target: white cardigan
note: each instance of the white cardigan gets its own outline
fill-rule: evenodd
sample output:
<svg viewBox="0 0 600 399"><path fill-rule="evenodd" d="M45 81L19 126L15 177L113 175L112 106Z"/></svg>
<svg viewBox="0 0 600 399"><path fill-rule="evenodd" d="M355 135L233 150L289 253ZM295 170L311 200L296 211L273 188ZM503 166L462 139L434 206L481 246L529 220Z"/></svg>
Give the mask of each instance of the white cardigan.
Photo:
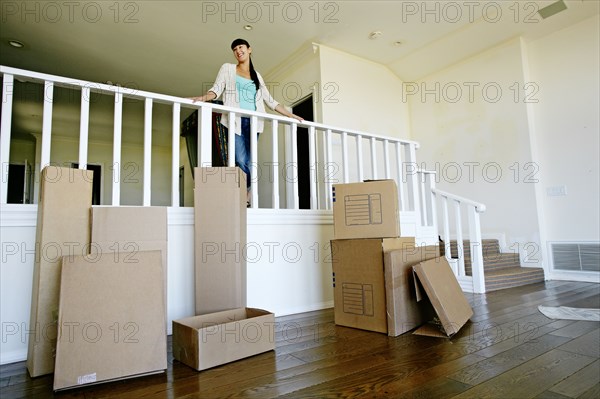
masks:
<svg viewBox="0 0 600 399"><path fill-rule="evenodd" d="M223 102L225 106L240 108L239 95L236 86L236 64L225 63L221 66L214 84L209 90L215 93L218 99L223 93ZM273 99L267 88L261 75L257 72L260 85L256 95L256 112L265 112L264 102L274 111L279 103ZM236 134L240 135L241 133L239 126L241 126L241 120L239 114L236 114L234 130ZM262 118L258 118L257 132L262 132L264 127L264 122ZM221 119L221 123L228 128L228 117L225 114Z"/></svg>

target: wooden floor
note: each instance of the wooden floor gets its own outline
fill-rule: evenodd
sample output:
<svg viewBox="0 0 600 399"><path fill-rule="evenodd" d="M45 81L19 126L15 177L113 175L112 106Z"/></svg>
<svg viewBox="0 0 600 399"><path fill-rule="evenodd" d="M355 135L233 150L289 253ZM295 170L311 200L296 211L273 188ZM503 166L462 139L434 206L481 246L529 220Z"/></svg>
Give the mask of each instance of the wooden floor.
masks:
<svg viewBox="0 0 600 399"><path fill-rule="evenodd" d="M202 372L197 372L174 360L169 352L169 365L167 373L52 394L52 375L29 379L24 362L0 366L1 399L58 397L63 398L272 398L276 397L317 398L363 397L370 398L600 398L600 322L551 320L537 310L538 305L600 308L600 285L591 283L561 282L547 282L481 295L467 294L474 310L472 320L452 339L431 338L407 334L394 338L379 334L334 325L332 309L276 318L278 325L276 350Z"/></svg>

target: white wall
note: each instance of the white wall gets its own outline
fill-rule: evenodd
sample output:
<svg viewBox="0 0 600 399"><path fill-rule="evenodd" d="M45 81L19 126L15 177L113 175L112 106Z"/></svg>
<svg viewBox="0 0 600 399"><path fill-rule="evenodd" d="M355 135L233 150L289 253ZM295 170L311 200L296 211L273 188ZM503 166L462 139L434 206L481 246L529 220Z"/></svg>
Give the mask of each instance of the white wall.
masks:
<svg viewBox="0 0 600 399"><path fill-rule="evenodd" d="M541 261L539 231L536 207L535 180L540 178L541 171L532 158L525 95L540 96L524 80L520 40L514 40L491 49L427 77L418 82L405 82L402 96L411 106L411 127L414 139L422 144L417 155L421 167L438 171L437 188L486 204L487 208L481 219L483 234L506 234L507 250L518 250L525 256L524 250L537 253L524 266L539 266Z"/></svg>
<svg viewBox="0 0 600 399"><path fill-rule="evenodd" d="M326 124L360 131L405 139L410 139L409 122L409 110L407 104L403 102L400 95L402 88L402 81L387 68L379 64L325 46L319 45L321 85L328 88L324 92L325 96L322 101L322 122Z"/></svg>
<svg viewBox="0 0 600 399"><path fill-rule="evenodd" d="M599 95L600 91L599 72L599 41L600 19L597 15L575 25L529 43L527 49L531 78L539 87L538 102L531 105L533 116L533 141L536 147L540 172L539 206L544 224L546 241L600 241L600 189L600 152ZM548 196L547 189L562 186L566 188L566 196Z"/></svg>

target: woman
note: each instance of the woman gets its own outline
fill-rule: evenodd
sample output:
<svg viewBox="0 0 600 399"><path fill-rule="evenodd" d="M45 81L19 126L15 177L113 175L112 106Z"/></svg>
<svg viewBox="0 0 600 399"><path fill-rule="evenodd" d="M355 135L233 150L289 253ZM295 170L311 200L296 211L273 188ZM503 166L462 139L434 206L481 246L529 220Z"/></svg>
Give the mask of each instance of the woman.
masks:
<svg viewBox="0 0 600 399"><path fill-rule="evenodd" d="M268 90L261 75L254 69L251 59L252 49L247 41L243 39L237 39L232 42L231 48L238 64L225 63L221 66L214 84L205 95L191 98L194 102L200 101L204 102L214 100L223 94L223 102L225 106L261 112L265 112L264 103L282 115L302 121L302 118L287 111L283 106L273 99ZM227 117L221 118L221 123L227 128L235 129L235 162L246 174L248 196L250 191L251 182L250 167L251 156L250 151L250 117L235 116L235 126L228 126L229 122ZM258 119L257 132L262 132L264 125L264 120Z"/></svg>

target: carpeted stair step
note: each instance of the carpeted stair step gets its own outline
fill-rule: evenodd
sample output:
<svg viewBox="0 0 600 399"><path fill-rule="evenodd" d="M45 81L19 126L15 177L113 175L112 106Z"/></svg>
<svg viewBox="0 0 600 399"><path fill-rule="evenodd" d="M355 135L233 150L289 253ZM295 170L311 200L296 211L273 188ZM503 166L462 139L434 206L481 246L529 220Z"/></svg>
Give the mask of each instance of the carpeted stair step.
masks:
<svg viewBox="0 0 600 399"><path fill-rule="evenodd" d="M482 240L482 250L484 265L484 276L486 284L486 291L491 291L531 284L544 281L544 272L542 268L525 268L521 267L519 253L501 253L498 240ZM465 275L472 276L470 242L464 239L462 249L464 253ZM451 253L453 258L457 258L458 250L456 241L451 241Z"/></svg>
<svg viewBox="0 0 600 399"><path fill-rule="evenodd" d="M544 272L542 268L525 268L518 266L514 267L504 268L485 272L485 285L486 291L492 291L509 288L542 282L546 279L544 277Z"/></svg>

